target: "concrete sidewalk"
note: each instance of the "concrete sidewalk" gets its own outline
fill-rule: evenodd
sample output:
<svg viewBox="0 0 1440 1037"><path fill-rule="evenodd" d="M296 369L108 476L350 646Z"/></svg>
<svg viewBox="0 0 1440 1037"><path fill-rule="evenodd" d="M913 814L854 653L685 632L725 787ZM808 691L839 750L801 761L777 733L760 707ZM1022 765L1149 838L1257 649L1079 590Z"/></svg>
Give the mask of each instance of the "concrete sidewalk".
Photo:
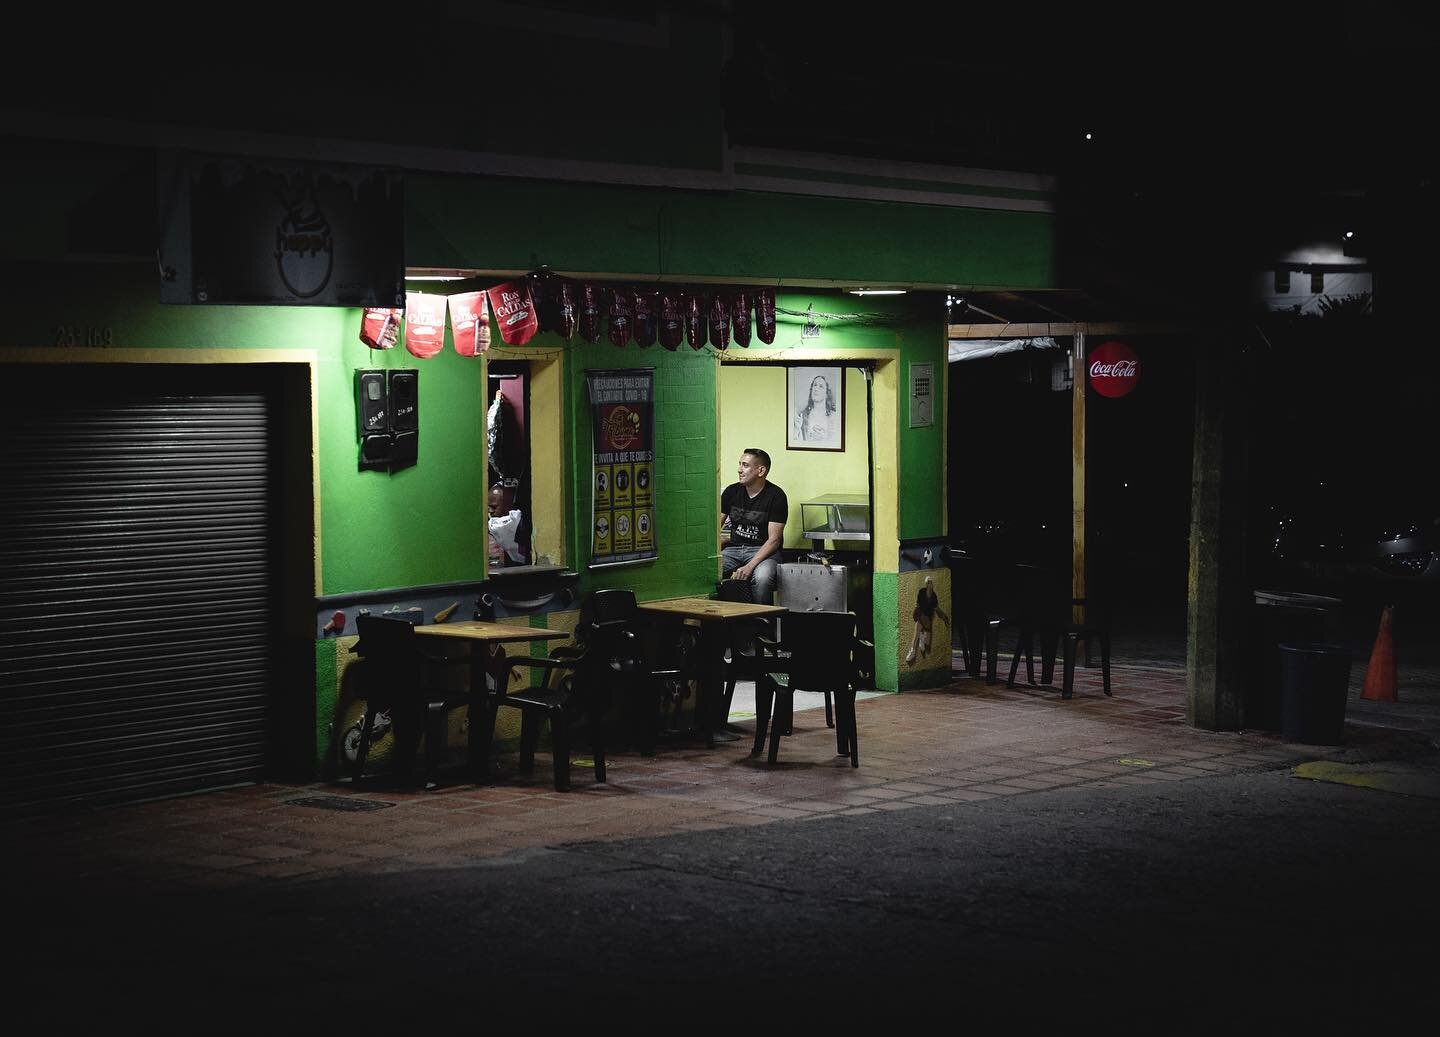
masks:
<svg viewBox="0 0 1440 1037"><path fill-rule="evenodd" d="M537 755L535 776L481 787L458 779L432 793L385 785L382 779L355 791L346 784L266 784L16 822L7 828L11 845L26 848L6 865L24 875L126 889L224 888L313 881L430 868L457 868L537 848L748 826L797 823L1062 790L1194 781L1222 775L1313 766L1295 775L1320 780L1403 784L1407 795L1440 795L1436 772L1412 763L1433 756L1440 727L1440 669L1402 666L1399 703L1368 703L1358 698L1365 667L1359 660L1352 669L1344 745L1327 747L1282 743L1273 732L1209 733L1185 726L1184 669L1173 665L1115 665L1112 699L1101 694L1099 669L1077 671L1075 698L1062 701L1057 687L1006 687L960 676L946 690L880 695L857 703L860 768L835 755L835 740L818 709L796 712L794 736L783 740L777 767L748 756L748 738L714 748L664 747L652 758L617 752L608 761L608 784L594 785L583 765L575 769L573 793L555 793L547 754Z"/></svg>

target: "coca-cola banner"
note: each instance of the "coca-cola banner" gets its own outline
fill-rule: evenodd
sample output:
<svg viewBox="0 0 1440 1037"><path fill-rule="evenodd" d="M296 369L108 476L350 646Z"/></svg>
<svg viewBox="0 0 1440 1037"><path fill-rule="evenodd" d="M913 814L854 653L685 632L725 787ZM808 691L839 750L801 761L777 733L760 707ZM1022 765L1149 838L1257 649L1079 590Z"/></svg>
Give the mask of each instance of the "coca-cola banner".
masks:
<svg viewBox="0 0 1440 1037"><path fill-rule="evenodd" d="M1089 355L1089 375L1090 383L1097 393L1103 396L1113 398L1123 397L1135 389L1138 384L1140 372L1139 360L1134 351L1126 344L1116 341L1108 341L1095 348Z"/></svg>
<svg viewBox="0 0 1440 1037"><path fill-rule="evenodd" d="M526 278L522 278L488 289L489 302L503 341L509 345L522 345L528 342L538 330L538 320Z"/></svg>
<svg viewBox="0 0 1440 1037"><path fill-rule="evenodd" d="M592 535L591 568L648 561L657 558L654 497L655 462L653 412L653 368L586 372L593 419L592 508Z"/></svg>

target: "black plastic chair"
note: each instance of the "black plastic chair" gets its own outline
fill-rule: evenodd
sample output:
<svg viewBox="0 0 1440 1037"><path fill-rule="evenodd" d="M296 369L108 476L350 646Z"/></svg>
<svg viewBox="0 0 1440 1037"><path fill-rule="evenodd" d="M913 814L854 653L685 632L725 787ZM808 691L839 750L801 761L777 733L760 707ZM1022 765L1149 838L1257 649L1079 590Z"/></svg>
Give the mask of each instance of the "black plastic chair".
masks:
<svg viewBox="0 0 1440 1037"><path fill-rule="evenodd" d="M582 601L575 637L577 646L563 646L552 651L554 658L580 657L597 647L601 654L593 661L602 664L602 676L613 694L619 694L625 706L625 713L639 753L647 756L654 755L660 710L667 693L680 681L684 659L667 652L661 641L664 626L655 624L640 608L633 592L622 589L606 589L593 592Z"/></svg>
<svg viewBox="0 0 1440 1037"><path fill-rule="evenodd" d="M1085 610L1085 621L1067 623L1060 632L1063 640L1064 673L1062 687L1062 698L1068 699L1072 697L1075 660L1078 643L1084 640L1088 644L1091 639L1098 641L1101 653L1103 693L1111 697L1110 668L1111 626L1108 606L1103 601L1079 597L1070 599L1073 607Z"/></svg>
<svg viewBox="0 0 1440 1037"><path fill-rule="evenodd" d="M1074 672L1079 642L1098 642L1101 656L1103 692L1111 697L1110 668L1111 629L1108 606L1103 599L1068 596L1054 585L1056 575L1037 570L1031 575L1034 580L1027 588L1027 600L1022 606L1019 636L1006 687L1013 687L1021 654L1026 656L1028 682L1034 685L1033 654L1034 640L1039 639L1042 655L1041 685L1051 685L1058 642L1063 658L1062 699L1073 698ZM1076 609L1084 611L1085 621L1076 621L1073 616Z"/></svg>
<svg viewBox="0 0 1440 1037"><path fill-rule="evenodd" d="M723 675L724 687L719 724L723 726L727 722L737 683L741 680L755 681L760 671L757 666L757 643L762 639L773 639L775 632L774 620L770 617L731 620L726 627L731 641L724 656ZM723 580L717 583L717 598L728 601L753 602L749 581ZM834 727L831 697L827 691L824 699L827 726ZM783 581L777 599L777 604L785 605Z"/></svg>
<svg viewBox="0 0 1440 1037"><path fill-rule="evenodd" d="M642 753L653 753L661 683L670 672L649 667L636 627L638 611L632 591L605 590L592 593L583 603L576 631L576 646L557 646L547 658L523 657L498 661L493 669L496 691L485 737L487 745L493 736L494 716L500 707L508 706L522 711L519 774L533 774L535 753L544 724L550 725L555 786L558 791L570 790L570 755L578 722L583 719L588 732L597 784L606 782L605 718L618 691L636 705L637 738ZM507 690L511 672L530 667L547 671L543 686Z"/></svg>
<svg viewBox="0 0 1440 1037"><path fill-rule="evenodd" d="M783 617L780 640L758 640L756 691L756 733L751 755L758 755L765 746L768 733L768 763L777 762L780 738L793 732L793 695L796 690L823 691L835 696L834 723L838 755L850 757L852 767L858 767L858 735L855 711L855 692L862 683L874 679L874 644L858 638L858 620L853 612L789 612Z"/></svg>
<svg viewBox="0 0 1440 1037"><path fill-rule="evenodd" d="M495 700L492 716L506 706L520 710L520 764L516 770L523 775L534 773L534 760L542 729L549 723L556 792L570 792L570 754L580 722L585 722L597 784L605 783L605 718L613 697L613 675L632 652L633 633L629 627L629 616L611 616L612 612L625 612L620 604L608 609L604 595L628 596L631 607L635 597L624 590L591 594L580 610L580 620L576 625L576 644L553 648L548 657L498 658L492 666ZM511 673L526 668L547 671L540 687L508 688ZM492 719L487 741L491 739L494 726ZM505 650L497 647L497 658Z"/></svg>
<svg viewBox="0 0 1440 1037"><path fill-rule="evenodd" d="M1028 684L1035 685L1034 662L1035 642L1039 641L1042 658L1041 684L1049 685L1053 679L1057 640L1069 621L1067 589L1062 583L1062 576L1056 571L1026 564L1014 566L1012 579L1018 590L1018 603L1016 608L1017 642L1006 685L1013 688L1021 654L1026 658Z"/></svg>
<svg viewBox="0 0 1440 1037"><path fill-rule="evenodd" d="M378 713L389 712L395 724L395 773L404 776L411 772L422 729L425 737L425 786L430 789L438 783L439 762L445 748L446 715L450 709L464 704L470 708L470 723L480 722L486 709L486 690L456 689L445 686L444 670L468 660L429 653L421 649L413 624L409 619L363 614L356 617L359 639L353 649L364 661L363 690L367 707L361 720L359 745L349 771L353 785L361 781Z"/></svg>
<svg viewBox="0 0 1440 1037"><path fill-rule="evenodd" d="M967 555L958 550L950 550L947 560L952 572L953 624L960 629L960 642L966 671L972 677L980 676L983 661L986 684L997 683L1000 630L1020 625L1018 598L1009 575L1002 576L1000 568L991 561Z"/></svg>

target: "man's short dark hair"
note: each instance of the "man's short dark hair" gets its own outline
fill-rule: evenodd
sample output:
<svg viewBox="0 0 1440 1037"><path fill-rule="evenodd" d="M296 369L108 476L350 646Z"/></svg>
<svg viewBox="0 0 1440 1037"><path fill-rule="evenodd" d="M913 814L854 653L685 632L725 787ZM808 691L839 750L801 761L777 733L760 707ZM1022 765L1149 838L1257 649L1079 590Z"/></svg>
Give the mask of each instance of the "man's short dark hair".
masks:
<svg viewBox="0 0 1440 1037"><path fill-rule="evenodd" d="M771 466L771 461L770 456L765 450L757 448L745 448L741 453L753 456L765 467L769 470Z"/></svg>

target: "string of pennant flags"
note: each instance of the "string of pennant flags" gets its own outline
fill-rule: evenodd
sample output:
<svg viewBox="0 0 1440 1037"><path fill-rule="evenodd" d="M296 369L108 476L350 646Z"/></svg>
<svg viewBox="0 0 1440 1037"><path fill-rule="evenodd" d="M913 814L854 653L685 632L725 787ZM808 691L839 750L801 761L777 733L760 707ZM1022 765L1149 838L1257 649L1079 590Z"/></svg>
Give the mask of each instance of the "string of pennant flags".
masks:
<svg viewBox="0 0 1440 1037"><path fill-rule="evenodd" d="M491 313L503 343L514 346L527 344L537 333L549 332L595 344L604 338L620 349L633 342L642 349L657 344L673 352L683 343L698 351L709 345L724 352L732 342L748 348L753 336L766 345L775 341L776 307L774 288L713 287L709 288L606 286L566 278L547 270L538 270L488 289L449 296L407 291L405 308L366 308L359 338L373 349L393 349L402 339L409 353L425 360L443 350L447 312L455 351L470 358L484 353L491 346Z"/></svg>

